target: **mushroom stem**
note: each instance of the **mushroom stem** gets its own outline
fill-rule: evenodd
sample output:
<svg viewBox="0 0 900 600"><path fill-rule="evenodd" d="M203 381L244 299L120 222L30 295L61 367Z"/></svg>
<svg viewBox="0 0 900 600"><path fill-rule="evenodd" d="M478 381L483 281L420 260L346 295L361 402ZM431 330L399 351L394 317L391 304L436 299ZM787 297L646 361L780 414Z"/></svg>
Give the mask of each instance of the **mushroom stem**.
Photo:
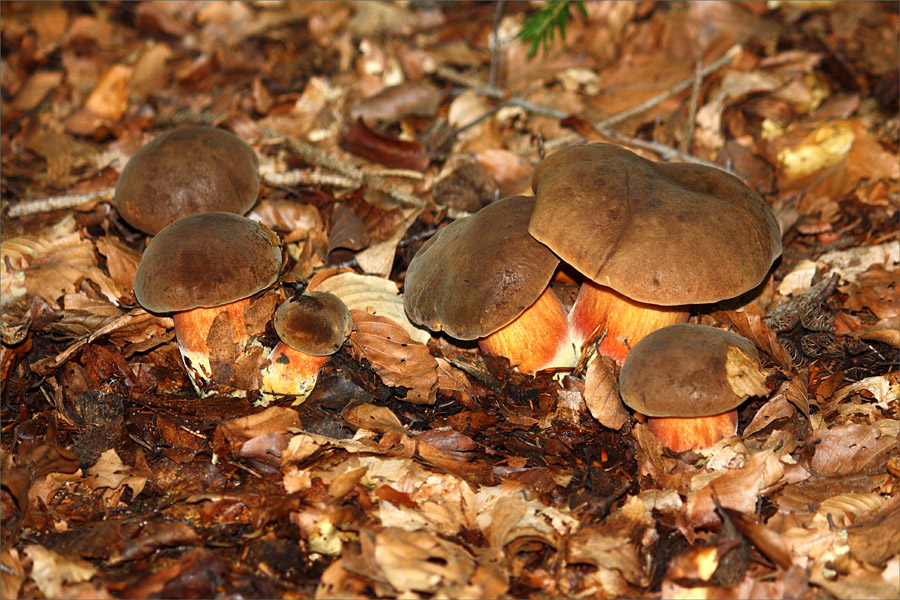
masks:
<svg viewBox="0 0 900 600"><path fill-rule="evenodd" d="M263 371L261 390L264 396L288 395L297 396L293 404L299 404L307 398L315 386L320 369L329 361L331 355L321 356L310 355L295 349L283 342L279 342L270 353L268 357L270 364Z"/></svg>
<svg viewBox="0 0 900 600"><path fill-rule="evenodd" d="M579 351L584 343L592 339L605 328L607 333L599 345L599 353L613 358L621 364L633 346L649 333L670 325L686 322L689 316L688 306L662 306L643 303L632 300L608 288L587 280L582 285L575 303L568 317L572 340Z"/></svg>
<svg viewBox="0 0 900 600"><path fill-rule="evenodd" d="M212 308L201 307L174 313L173 317L177 342L187 371L196 391L202 396L209 395L208 385L212 383L227 384L227 381L214 381L214 369L211 363L211 354L215 351L220 350L229 340L217 337L230 330L230 342L235 346L234 352L239 355L244 349L250 338L244 322L244 311L250 304L249 297L240 300ZM220 319L220 324L213 330L214 323Z"/></svg>
<svg viewBox="0 0 900 600"><path fill-rule="evenodd" d="M738 415L736 409L716 415L703 417L648 417L647 424L659 441L666 447L678 453L693 449L699 449L711 447L721 440L734 435L737 431Z"/></svg>
<svg viewBox="0 0 900 600"><path fill-rule="evenodd" d="M521 373L532 373L544 369L574 366L577 359L570 337L565 309L553 290L547 287L535 301L510 323L492 334L479 339L479 346L483 352L508 358L512 366L516 366Z"/></svg>

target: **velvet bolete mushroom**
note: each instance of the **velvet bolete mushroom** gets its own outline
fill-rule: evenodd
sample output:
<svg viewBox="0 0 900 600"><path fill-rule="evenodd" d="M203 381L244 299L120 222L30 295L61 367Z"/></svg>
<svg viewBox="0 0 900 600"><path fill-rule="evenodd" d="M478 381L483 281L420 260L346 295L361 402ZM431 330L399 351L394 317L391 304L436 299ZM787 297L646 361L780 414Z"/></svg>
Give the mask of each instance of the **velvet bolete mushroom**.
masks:
<svg viewBox="0 0 900 600"><path fill-rule="evenodd" d="M710 447L720 440L735 434L737 423L737 407L749 397L767 395L766 376L761 367L756 348L752 342L734 333L703 325L676 324L651 332L635 345L624 362L619 377L620 393L625 404L648 417L647 424L662 444L676 452Z"/></svg>
<svg viewBox="0 0 900 600"><path fill-rule="evenodd" d="M250 339L244 320L244 311L250 304L249 297L273 284L281 269L282 255L278 236L265 226L242 216L223 212L208 212L179 219L162 229L150 242L143 255L135 276L134 290L137 300L146 310L156 313L173 313L176 337L186 368L198 392L202 393L212 374L210 351L217 345L232 343L242 350Z"/></svg>
<svg viewBox="0 0 900 600"><path fill-rule="evenodd" d="M340 298L328 292L311 291L282 303L273 316L273 324L280 341L269 354L269 364L263 372L262 393L273 395L296 395L296 403L305 400L314 387L320 370L341 346L350 334L352 326L350 311Z"/></svg>
<svg viewBox="0 0 900 600"><path fill-rule="evenodd" d="M118 180L115 190L115 206L120 215L135 228L150 234L156 234L164 227L178 218L204 212L228 212L243 215L256 203L259 188L258 159L254 150L240 138L224 130L206 126L191 126L174 130L160 135L140 149L127 163Z"/></svg>
<svg viewBox="0 0 900 600"><path fill-rule="evenodd" d="M528 373L547 368L574 365L574 350L569 338L565 309L548 284L559 262L552 252L529 235L527 229L534 205L534 198L517 196L504 199L489 205L473 215L456 221L442 229L423 245L410 262L404 285L405 309L411 320L434 331L442 331L459 340L477 340L482 351L508 358L513 366Z"/></svg>
<svg viewBox="0 0 900 600"><path fill-rule="evenodd" d="M600 344L600 352L621 362L643 335L666 325L687 321L691 305L713 303L739 296L760 284L781 252L780 229L766 201L737 178L716 168L692 164L651 162L621 147L607 144L589 144L564 148L538 164L532 183L537 199L528 232L586 277L569 317L576 346L606 328L607 334Z"/></svg>

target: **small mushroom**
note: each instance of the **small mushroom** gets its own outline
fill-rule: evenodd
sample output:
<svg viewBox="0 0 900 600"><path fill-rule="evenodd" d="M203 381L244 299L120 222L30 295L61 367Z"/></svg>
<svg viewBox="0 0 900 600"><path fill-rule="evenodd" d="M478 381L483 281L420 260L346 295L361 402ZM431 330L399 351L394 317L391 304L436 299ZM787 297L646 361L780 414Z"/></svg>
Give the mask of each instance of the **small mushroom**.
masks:
<svg viewBox="0 0 900 600"><path fill-rule="evenodd" d="M295 404L306 399L314 387L320 370L341 346L350 334L352 326L350 311L340 298L328 292L310 291L283 303L274 314L273 324L281 341L268 354L270 363L263 372L262 393L270 395L296 395Z"/></svg>
<svg viewBox="0 0 900 600"><path fill-rule="evenodd" d="M177 129L160 135L140 149L127 163L118 180L115 191L115 206L120 215L135 228L153 235L178 218L198 213L218 211L244 215L256 202L259 188L258 159L254 150L240 138L224 130L205 126L192 126Z"/></svg>
<svg viewBox="0 0 900 600"><path fill-rule="evenodd" d="M749 397L767 395L766 374L761 368L757 351L752 342L736 334L708 326L689 324L675 324L649 333L631 350L622 367L619 379L620 393L625 404L648 417L648 426L663 445L676 452L711 447L720 440L735 434L737 425L737 407Z"/></svg>
<svg viewBox="0 0 900 600"><path fill-rule="evenodd" d="M736 177L716 168L692 164L651 162L621 147L607 144L568 146L538 164L532 183L537 199L528 231L586 277L569 318L574 342L579 346L606 328L607 334L599 346L600 352L621 362L636 343L647 333L666 325L687 321L691 305L713 303L739 296L760 284L781 252L780 230L771 210L764 200Z"/></svg>
<svg viewBox="0 0 900 600"><path fill-rule="evenodd" d="M250 304L249 297L273 284L280 272L282 257L278 236L265 226L242 216L223 212L208 212L179 219L162 229L150 242L142 257L135 276L134 290L137 300L146 310L156 313L173 313L177 341L186 367L198 393L205 394L213 372L210 355L212 347L233 343L241 352L250 340L244 320L244 311ZM231 332L230 341L223 332Z"/></svg>
<svg viewBox="0 0 900 600"><path fill-rule="evenodd" d="M505 357L522 372L531 373L545 368L571 366L576 358L569 337L565 309L548 284L559 262L552 252L529 236L527 229L535 198L518 196L504 199L489 205L473 215L456 221L438 232L414 256L407 271L404 287L405 310L412 321L433 331L444 331L451 337L462 340L477 340L482 351Z"/></svg>

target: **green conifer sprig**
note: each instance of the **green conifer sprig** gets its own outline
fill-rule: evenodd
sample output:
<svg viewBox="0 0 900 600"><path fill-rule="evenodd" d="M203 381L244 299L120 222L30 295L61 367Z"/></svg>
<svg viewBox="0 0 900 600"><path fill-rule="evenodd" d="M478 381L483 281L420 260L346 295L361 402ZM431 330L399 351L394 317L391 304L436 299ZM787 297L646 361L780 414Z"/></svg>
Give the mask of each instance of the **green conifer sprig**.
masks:
<svg viewBox="0 0 900 600"><path fill-rule="evenodd" d="M531 43L528 53L529 57L534 56L539 47L543 47L545 53L549 44L554 40L556 28L558 28L562 39L565 40L565 30L571 7L573 3L571 0L547 0L533 13L526 17L523 27L517 36ZM587 17L587 12L582 0L576 0L574 3L582 16Z"/></svg>

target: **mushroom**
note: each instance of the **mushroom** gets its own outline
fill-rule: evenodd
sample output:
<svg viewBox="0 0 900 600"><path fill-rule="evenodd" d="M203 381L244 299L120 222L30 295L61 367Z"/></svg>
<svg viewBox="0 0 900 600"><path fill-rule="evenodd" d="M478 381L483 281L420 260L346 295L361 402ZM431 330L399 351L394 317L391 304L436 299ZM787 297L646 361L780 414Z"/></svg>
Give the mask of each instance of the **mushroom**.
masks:
<svg viewBox="0 0 900 600"><path fill-rule="evenodd" d="M237 136L224 130L205 126L192 126L176 129L160 135L140 149L128 162L120 175L115 189L114 200L117 211L133 227L150 234L156 234L164 227L178 218L204 212L221 211L244 215L256 202L259 188L258 159L254 150Z"/></svg>
<svg viewBox="0 0 900 600"><path fill-rule="evenodd" d="M713 303L739 296L759 285L782 250L779 226L765 201L737 178L719 169L694 164L656 163L643 158L623 148L607 144L589 144L564 148L538 164L532 183L537 199L528 231L586 278L569 316L573 340L578 347L604 329L608 332L599 347L600 352L622 362L632 346L654 329L687 320L691 305Z"/></svg>
<svg viewBox="0 0 900 600"><path fill-rule="evenodd" d="M173 313L177 341L185 365L198 393L205 394L204 389L213 376L210 351L221 343L233 343L242 351L250 339L244 320L244 311L250 304L249 297L273 284L281 269L282 255L278 236L265 226L242 216L223 212L208 212L179 219L162 229L151 241L143 254L135 276L134 290L137 300L146 310L156 313Z"/></svg>
<svg viewBox="0 0 900 600"><path fill-rule="evenodd" d="M737 407L749 397L767 395L766 374L761 368L757 351L752 342L736 334L709 326L690 324L676 324L651 332L635 345L622 366L619 378L620 393L625 404L648 417L648 426L662 444L676 452L711 447L720 440L735 434L737 425Z"/></svg>
<svg viewBox="0 0 900 600"><path fill-rule="evenodd" d="M471 216L458 220L439 231L416 253L408 268L404 286L404 302L406 311L412 321L434 331L444 331L451 337L462 340L477 340L483 352L506 357L521 372L531 373L546 368L574 365L574 349L569 338L565 309L548 284L559 262L552 252L529 236L527 227L534 205L534 198L517 196L496 201Z"/></svg>
<svg viewBox="0 0 900 600"><path fill-rule="evenodd" d="M320 370L341 346L350 334L352 326L350 311L340 298L328 292L310 291L281 304L275 313L273 323L280 340L269 354L270 365L263 371L262 393L272 395L293 395L297 397L295 403L304 401L314 387Z"/></svg>

